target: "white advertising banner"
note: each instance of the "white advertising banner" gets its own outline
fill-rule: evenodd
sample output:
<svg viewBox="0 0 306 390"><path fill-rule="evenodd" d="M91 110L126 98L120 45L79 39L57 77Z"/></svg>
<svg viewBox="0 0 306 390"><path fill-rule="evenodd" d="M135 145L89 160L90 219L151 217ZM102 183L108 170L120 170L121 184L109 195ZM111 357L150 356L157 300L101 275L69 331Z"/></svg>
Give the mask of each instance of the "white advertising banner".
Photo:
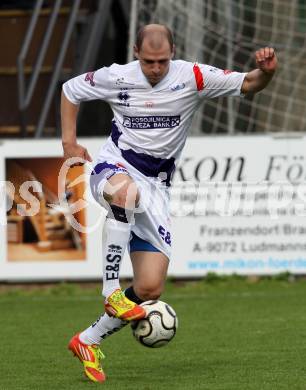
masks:
<svg viewBox="0 0 306 390"><path fill-rule="evenodd" d="M297 274L306 274L306 166L304 156L306 137L302 135L298 137L249 136L189 138L175 173L171 193L172 235L172 257L169 270L170 275L178 277L199 277L211 272L222 274L273 274L287 271ZM102 268L101 252L104 214L100 206L95 203L86 184L92 168L91 163L82 168L65 171L63 164L61 142L57 140L19 140L15 141L3 141L0 146L0 280L88 280L101 278ZM104 138L80 140L92 156L96 156ZM127 255L123 261L121 277L133 276L130 262ZM39 194L39 203L31 202L34 193ZM77 225L74 229L68 228L72 220Z"/></svg>
<svg viewBox="0 0 306 390"><path fill-rule="evenodd" d="M287 271L296 274L306 274L306 171L305 156L306 138L302 136L294 138L263 136L238 137L230 137L190 139L189 140L175 175L172 192L173 237L174 245L170 273L177 276L200 276L210 272L221 274L274 274Z"/></svg>

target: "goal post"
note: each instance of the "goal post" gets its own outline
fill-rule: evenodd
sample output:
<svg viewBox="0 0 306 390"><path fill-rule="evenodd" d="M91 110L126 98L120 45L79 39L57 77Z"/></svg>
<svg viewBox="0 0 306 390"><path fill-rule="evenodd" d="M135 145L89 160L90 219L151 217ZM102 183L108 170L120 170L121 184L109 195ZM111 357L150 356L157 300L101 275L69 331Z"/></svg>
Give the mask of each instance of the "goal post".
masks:
<svg viewBox="0 0 306 390"><path fill-rule="evenodd" d="M217 67L246 72L255 67L254 53L259 47L270 46L275 47L279 60L279 70L269 86L259 94L242 98L223 98L205 101L193 123L192 134L243 133L289 132L306 131L306 0L143 0L132 0L133 5L131 13L131 39L133 39L138 28L148 23L162 23L167 25L173 30L176 47L176 58L210 64ZM133 59L131 42L129 52L129 59Z"/></svg>

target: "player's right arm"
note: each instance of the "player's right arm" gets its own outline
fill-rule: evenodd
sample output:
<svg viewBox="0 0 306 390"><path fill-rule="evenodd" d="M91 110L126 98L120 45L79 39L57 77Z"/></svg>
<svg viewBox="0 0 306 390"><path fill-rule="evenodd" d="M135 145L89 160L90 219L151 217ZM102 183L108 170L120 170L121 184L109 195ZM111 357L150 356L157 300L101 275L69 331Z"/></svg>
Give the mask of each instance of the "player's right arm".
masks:
<svg viewBox="0 0 306 390"><path fill-rule="evenodd" d="M88 101L98 99L107 100L109 88L108 82L109 76L109 68L104 67L94 72L90 72L76 77L69 80L63 84L61 99L61 114L62 136L62 142L65 159L76 157L84 161L82 164L81 162L71 165L83 165L87 159L87 161L92 161L92 160L86 148L85 148L77 142L77 117L79 109L79 104L83 101Z"/></svg>
<svg viewBox="0 0 306 390"><path fill-rule="evenodd" d="M79 105L70 102L62 91L61 100L61 115L62 137L62 142L65 160L71 158L75 157L79 158L83 160L92 161L92 159L89 154L86 148L77 143L76 129L77 117L79 109ZM82 163L72 164L75 165L82 165Z"/></svg>

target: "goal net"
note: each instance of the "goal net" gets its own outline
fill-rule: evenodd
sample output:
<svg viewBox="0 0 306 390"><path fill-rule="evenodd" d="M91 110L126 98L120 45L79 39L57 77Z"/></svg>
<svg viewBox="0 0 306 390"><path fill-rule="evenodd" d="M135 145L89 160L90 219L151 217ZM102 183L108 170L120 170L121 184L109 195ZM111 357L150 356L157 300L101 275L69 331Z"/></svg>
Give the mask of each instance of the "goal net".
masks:
<svg viewBox="0 0 306 390"><path fill-rule="evenodd" d="M260 47L271 46L276 49L279 61L279 70L269 86L262 92L253 96L248 96L244 99L222 98L205 101L198 113L192 127L193 134L276 132L306 131L306 0L138 0L133 0L131 16L130 59L132 59L132 47L137 29L147 23L165 23L173 30L177 50L176 58L184 59L212 65L222 68L246 72L255 67L254 52Z"/></svg>

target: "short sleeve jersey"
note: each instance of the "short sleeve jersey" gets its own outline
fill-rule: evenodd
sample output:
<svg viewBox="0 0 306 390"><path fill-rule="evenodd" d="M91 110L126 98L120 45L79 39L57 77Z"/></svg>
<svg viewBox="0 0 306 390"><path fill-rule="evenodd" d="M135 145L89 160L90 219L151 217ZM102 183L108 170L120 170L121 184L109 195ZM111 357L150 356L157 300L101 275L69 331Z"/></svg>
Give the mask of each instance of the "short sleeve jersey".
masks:
<svg viewBox="0 0 306 390"><path fill-rule="evenodd" d="M226 71L204 64L198 64L181 60L175 60L170 62L169 70L165 77L155 86L151 86L141 69L139 61L134 61L125 65L114 64L109 67L104 67L96 71L81 75L71 79L63 85L63 91L68 100L75 104L85 101L100 99L106 101L110 105L114 115L113 122L113 131L117 132L111 136L121 150L132 150L136 153L146 154L159 159L177 159L182 151L195 112L203 99L224 96L240 96L245 73L232 72Z"/></svg>

